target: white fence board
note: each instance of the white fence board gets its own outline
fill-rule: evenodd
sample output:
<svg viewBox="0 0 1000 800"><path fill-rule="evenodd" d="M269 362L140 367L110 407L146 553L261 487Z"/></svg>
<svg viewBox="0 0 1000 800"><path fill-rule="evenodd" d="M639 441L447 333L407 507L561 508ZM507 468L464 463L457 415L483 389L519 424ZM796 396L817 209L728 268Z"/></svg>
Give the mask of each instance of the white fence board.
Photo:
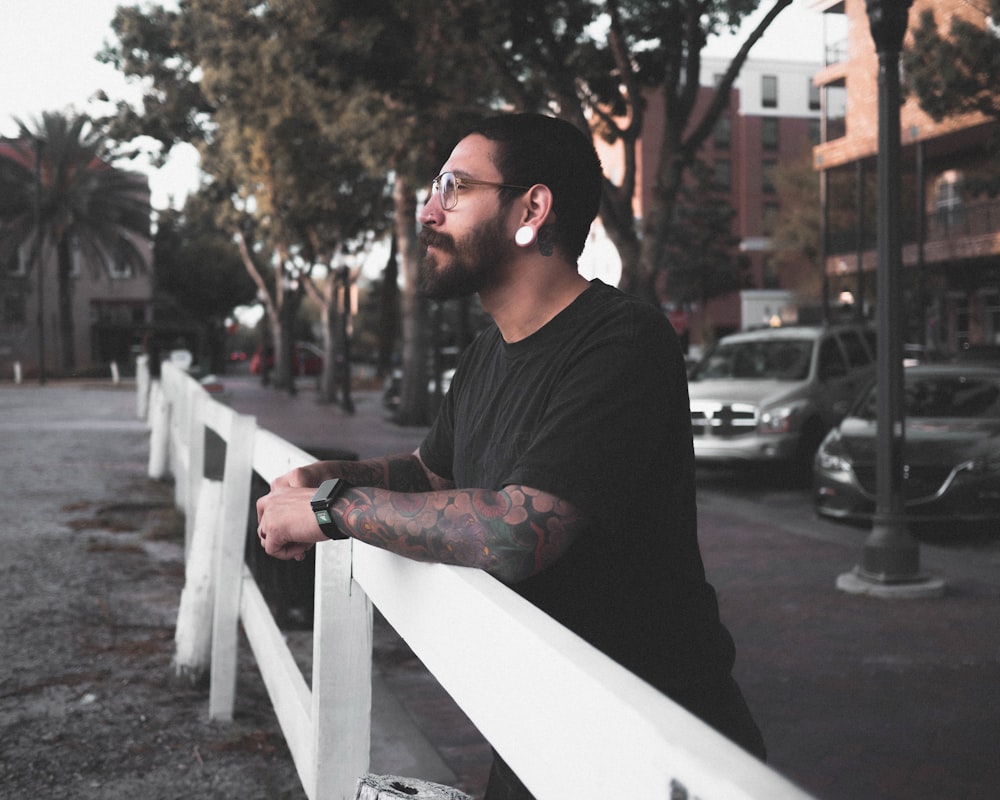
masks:
<svg viewBox="0 0 1000 800"><path fill-rule="evenodd" d="M684 786L690 795L702 798L806 798L803 792L483 572L475 570L412 562L359 543L355 544L354 575L382 613L540 800L599 800L627 796L671 797L671 785Z"/></svg>
<svg viewBox="0 0 1000 800"><path fill-rule="evenodd" d="M298 773L304 787L313 786L315 769L311 717L311 696L309 688L268 608L267 604L248 569L244 568L241 596L241 617L245 633L252 648L264 683L292 755Z"/></svg>

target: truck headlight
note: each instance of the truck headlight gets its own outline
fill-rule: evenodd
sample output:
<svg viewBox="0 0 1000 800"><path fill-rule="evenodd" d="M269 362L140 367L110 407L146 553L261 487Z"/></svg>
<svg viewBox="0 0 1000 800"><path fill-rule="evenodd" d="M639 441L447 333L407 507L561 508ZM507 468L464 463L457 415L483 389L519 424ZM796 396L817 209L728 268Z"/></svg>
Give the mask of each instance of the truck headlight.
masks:
<svg viewBox="0 0 1000 800"><path fill-rule="evenodd" d="M790 432L793 428L794 414L794 409L790 407L779 407L762 412L758 426L758 431L763 434L782 434Z"/></svg>

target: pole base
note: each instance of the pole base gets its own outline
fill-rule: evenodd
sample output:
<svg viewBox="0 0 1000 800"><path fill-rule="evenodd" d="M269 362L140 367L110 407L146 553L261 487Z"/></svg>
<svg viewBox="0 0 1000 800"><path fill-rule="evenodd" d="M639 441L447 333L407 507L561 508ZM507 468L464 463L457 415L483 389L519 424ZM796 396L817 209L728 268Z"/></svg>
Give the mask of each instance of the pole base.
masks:
<svg viewBox="0 0 1000 800"><path fill-rule="evenodd" d="M849 594L870 596L886 599L918 599L943 596L945 589L945 581L941 578L923 575L917 575L903 580L895 579L887 582L883 577L869 574L857 566L852 572L841 574L836 581L837 589Z"/></svg>

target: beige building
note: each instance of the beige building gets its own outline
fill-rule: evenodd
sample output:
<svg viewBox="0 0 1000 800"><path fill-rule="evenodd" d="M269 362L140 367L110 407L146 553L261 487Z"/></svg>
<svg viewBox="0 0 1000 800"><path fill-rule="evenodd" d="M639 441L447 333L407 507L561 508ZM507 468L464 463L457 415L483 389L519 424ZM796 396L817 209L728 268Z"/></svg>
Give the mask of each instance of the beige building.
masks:
<svg viewBox="0 0 1000 800"><path fill-rule="evenodd" d="M77 375L107 375L113 362L123 373L129 370L152 320L152 297L151 240L135 241L143 255L147 269L137 271L119 264L113 264L109 272L86 262L78 248L73 249L72 291L74 331L73 342ZM32 245L28 244L0 265L0 380L9 380L19 375L24 379L37 378L43 355L46 376L61 376L64 362L59 322L56 251L51 245L41 248L41 272Z"/></svg>

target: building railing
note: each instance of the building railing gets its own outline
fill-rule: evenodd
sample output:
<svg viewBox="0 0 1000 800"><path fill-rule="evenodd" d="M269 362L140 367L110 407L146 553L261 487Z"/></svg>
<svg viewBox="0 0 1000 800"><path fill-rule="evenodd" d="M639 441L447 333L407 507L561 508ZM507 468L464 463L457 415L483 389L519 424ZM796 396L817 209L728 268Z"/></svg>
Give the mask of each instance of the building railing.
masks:
<svg viewBox="0 0 1000 800"><path fill-rule="evenodd" d="M991 235L1000 235L1000 201L990 201L964 204L929 212L924 217L924 243L930 244ZM831 229L829 236L829 247L830 255L853 253L857 250L857 231L852 229ZM901 237L904 245L912 245L918 241L919 231L915 216L909 213L901 221ZM874 225L868 224L862 244L863 249L872 249L876 247Z"/></svg>
<svg viewBox="0 0 1000 800"><path fill-rule="evenodd" d="M268 481L312 459L308 454L210 397L194 379L168 362L154 381L140 358L137 408L150 424L149 477L173 476L177 506L186 514L186 581L178 609L176 667L179 672L207 669L210 673L209 710L212 719L231 720L234 711L238 626L241 622L309 800L352 800L369 768L373 603L450 695L540 800L594 800L638 796L741 800L809 797L804 792L480 570L411 561L353 540L324 543L316 547L312 674L306 683L243 558L253 473ZM205 435L210 429L226 443L222 481L205 477Z"/></svg>

